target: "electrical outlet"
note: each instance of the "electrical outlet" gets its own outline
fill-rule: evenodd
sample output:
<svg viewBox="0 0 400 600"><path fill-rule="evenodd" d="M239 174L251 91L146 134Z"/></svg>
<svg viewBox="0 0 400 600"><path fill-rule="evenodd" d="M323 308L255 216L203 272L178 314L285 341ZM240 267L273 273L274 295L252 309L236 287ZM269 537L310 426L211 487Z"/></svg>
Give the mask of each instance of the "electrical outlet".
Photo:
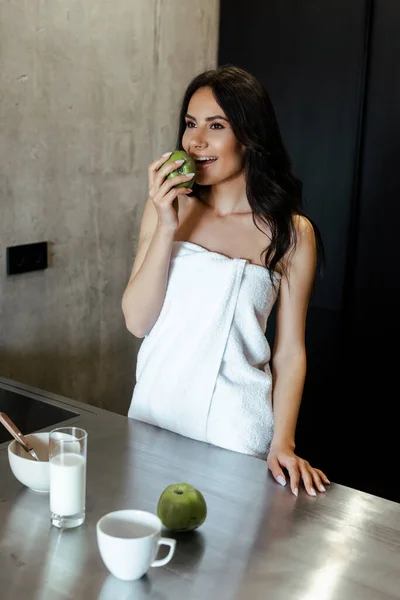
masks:
<svg viewBox="0 0 400 600"><path fill-rule="evenodd" d="M47 242L39 242L36 243L7 247L6 251L7 273L9 275L18 274L33 271L46 269L48 265L48 253Z"/></svg>

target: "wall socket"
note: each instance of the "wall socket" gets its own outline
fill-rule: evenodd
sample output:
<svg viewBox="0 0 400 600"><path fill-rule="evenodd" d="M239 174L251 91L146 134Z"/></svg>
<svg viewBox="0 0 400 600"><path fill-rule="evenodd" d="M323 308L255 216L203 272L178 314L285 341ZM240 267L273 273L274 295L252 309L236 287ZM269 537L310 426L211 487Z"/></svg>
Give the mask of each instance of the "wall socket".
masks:
<svg viewBox="0 0 400 600"><path fill-rule="evenodd" d="M7 274L11 275L46 269L48 266L48 242L39 242L36 243L7 247L6 252Z"/></svg>

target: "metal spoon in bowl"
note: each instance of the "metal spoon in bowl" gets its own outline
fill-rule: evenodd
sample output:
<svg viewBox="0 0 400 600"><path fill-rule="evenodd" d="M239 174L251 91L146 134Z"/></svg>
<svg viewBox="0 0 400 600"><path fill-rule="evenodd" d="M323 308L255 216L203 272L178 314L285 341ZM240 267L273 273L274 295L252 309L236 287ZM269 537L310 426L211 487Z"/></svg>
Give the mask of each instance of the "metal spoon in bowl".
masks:
<svg viewBox="0 0 400 600"><path fill-rule="evenodd" d="M37 455L32 446L31 446L18 428L4 412L0 412L0 421L9 432L23 448L27 452L37 461L40 461Z"/></svg>

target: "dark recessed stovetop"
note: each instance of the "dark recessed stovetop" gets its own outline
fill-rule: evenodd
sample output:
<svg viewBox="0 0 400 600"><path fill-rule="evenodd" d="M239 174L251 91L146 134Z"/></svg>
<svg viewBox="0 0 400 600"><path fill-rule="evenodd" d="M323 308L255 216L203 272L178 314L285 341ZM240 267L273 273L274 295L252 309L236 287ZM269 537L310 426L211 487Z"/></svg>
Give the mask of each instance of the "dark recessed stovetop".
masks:
<svg viewBox="0 0 400 600"><path fill-rule="evenodd" d="M55 425L79 415L81 413L68 410L40 400L21 394L0 388L0 412L4 412L17 426L21 430L23 434L28 434ZM13 439L11 435L0 422L0 444L9 441Z"/></svg>

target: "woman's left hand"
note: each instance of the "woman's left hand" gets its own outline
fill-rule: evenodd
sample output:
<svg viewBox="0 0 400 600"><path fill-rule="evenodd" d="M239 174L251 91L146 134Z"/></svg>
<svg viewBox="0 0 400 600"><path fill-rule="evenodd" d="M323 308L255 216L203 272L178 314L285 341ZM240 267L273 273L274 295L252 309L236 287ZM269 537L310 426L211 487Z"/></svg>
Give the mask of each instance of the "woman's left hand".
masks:
<svg viewBox="0 0 400 600"><path fill-rule="evenodd" d="M316 489L321 492L327 491L323 484L331 484L326 476L321 470L314 468L305 460L296 455L290 447L282 446L272 446L267 459L267 465L277 482L282 485L286 485L286 477L282 469L283 467L287 470L290 480L290 486L294 495L298 496L298 490L301 479L308 494L312 496L316 496Z"/></svg>

